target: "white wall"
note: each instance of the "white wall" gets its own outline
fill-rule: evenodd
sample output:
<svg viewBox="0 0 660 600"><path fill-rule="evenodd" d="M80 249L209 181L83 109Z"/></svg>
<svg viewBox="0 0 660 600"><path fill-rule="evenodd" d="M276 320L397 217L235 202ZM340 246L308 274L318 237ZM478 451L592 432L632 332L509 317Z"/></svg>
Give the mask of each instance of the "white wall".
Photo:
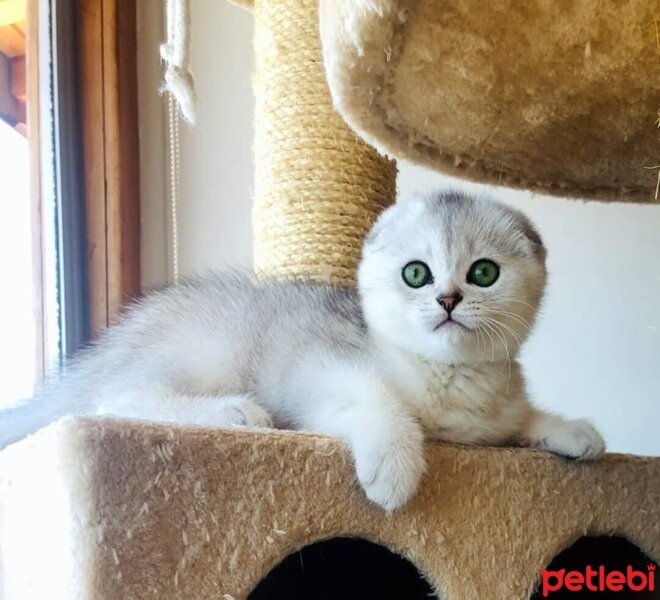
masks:
<svg viewBox="0 0 660 600"><path fill-rule="evenodd" d="M660 206L632 206L576 202L499 189L495 196L524 210L538 224L549 250L549 288L541 319L522 357L532 393L541 405L572 416L589 416L603 432L613 451L660 455L660 224ZM219 0L195 0L193 7L193 67L200 99L198 128L183 131L182 152L183 199L180 209L181 268L184 274L227 264L249 264L251 253L249 215L252 184L252 122L253 102L250 89L252 16ZM143 280L149 286L167 277L167 237L164 190L164 149L162 103L154 93L159 74L157 51L160 0L145 0L141 22L146 34L140 47L143 219ZM409 165L401 165L399 188L404 194L447 186L447 178Z"/></svg>
<svg viewBox="0 0 660 600"><path fill-rule="evenodd" d="M181 124L181 187L178 211L179 237L179 269L182 276L229 265L250 266L252 254L250 216L252 192L252 127L254 104L251 88L253 19L249 12L219 0L195 0L192 4L192 31L191 64L199 100L196 128ZM158 94L161 74L158 49L163 33L163 0L142 0L138 5L139 46L138 51L141 157L142 231L142 273L144 286L149 287L170 279L172 266L168 207L166 115L164 98Z"/></svg>
<svg viewBox="0 0 660 600"><path fill-rule="evenodd" d="M169 279L167 220L166 164L167 160L164 102L158 92L161 74L158 44L162 41L163 31L163 13L161 0L145 0L137 3L138 57L138 97L139 107L141 227L141 278L144 287L151 287Z"/></svg>

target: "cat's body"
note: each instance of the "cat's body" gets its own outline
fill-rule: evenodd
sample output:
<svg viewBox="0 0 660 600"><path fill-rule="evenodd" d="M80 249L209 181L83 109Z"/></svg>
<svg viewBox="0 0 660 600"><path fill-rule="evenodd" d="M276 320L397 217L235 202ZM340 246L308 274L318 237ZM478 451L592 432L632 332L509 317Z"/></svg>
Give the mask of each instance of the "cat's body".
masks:
<svg viewBox="0 0 660 600"><path fill-rule="evenodd" d="M453 195L396 205L382 216L366 242L359 275L359 291L306 284L257 281L252 276L236 274L208 277L157 292L138 304L93 348L83 353L60 380L47 385L34 404L0 418L0 447L59 415L109 413L128 417L210 425L279 426L341 436L352 446L358 478L370 498L389 510L400 505L412 495L424 470L423 438L473 444L527 444L575 458L594 458L605 449L598 433L584 421L569 421L538 411L529 403L520 369L513 359L534 318L545 283L544 250L536 233L521 215L496 203ZM480 285L466 282L465 273L486 256L491 265L482 266ZM497 260L495 282L482 278ZM413 263L413 272L401 273Z"/></svg>

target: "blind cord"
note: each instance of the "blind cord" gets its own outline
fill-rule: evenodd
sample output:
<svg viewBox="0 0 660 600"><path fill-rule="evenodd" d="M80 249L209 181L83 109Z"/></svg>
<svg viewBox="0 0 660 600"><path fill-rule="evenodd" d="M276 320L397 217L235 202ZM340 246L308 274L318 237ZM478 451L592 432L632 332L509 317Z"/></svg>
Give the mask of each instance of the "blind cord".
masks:
<svg viewBox="0 0 660 600"><path fill-rule="evenodd" d="M167 40L160 48L160 55L165 64L164 81L160 92L167 94L167 106L169 154L169 182L170 192L169 213L171 244L171 276L175 285L179 280L179 251L178 210L180 191L180 115L189 125L194 125L196 118L196 97L193 78L189 68L190 56L190 31L191 27L190 10L190 0L166 0Z"/></svg>
<svg viewBox="0 0 660 600"><path fill-rule="evenodd" d="M169 213L171 244L171 271L172 281L176 284L179 280L179 247L178 224L178 210L180 187L180 149L179 126L179 117L176 105L176 100L173 94L167 93L169 153L169 184L170 188L169 192Z"/></svg>

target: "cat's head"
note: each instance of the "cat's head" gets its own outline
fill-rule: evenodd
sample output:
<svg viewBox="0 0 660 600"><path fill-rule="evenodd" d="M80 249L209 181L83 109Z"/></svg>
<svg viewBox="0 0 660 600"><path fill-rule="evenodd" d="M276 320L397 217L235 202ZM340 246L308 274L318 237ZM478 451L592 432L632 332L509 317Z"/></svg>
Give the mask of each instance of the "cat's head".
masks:
<svg viewBox="0 0 660 600"><path fill-rule="evenodd" d="M432 360L453 363L469 363L506 360L508 356L513 357L532 326L543 294L546 280L545 250L539 235L524 214L501 203L460 193L451 192L428 197L401 201L384 211L375 224L365 242L358 277L360 294L366 320L371 331L398 347Z"/></svg>

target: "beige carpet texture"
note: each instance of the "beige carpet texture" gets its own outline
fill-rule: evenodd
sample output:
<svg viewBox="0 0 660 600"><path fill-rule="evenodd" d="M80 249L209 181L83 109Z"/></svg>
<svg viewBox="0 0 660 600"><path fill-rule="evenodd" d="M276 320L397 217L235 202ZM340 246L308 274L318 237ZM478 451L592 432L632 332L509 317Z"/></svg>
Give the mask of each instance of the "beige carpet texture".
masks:
<svg viewBox="0 0 660 600"><path fill-rule="evenodd" d="M357 536L384 545L412 561L445 600L524 600L535 584L540 570L559 552L585 533L619 533L656 560L660 559L660 460L610 454L598 461L572 464L533 450L427 446L429 470L416 497L404 509L389 515L367 500L356 481L348 449L339 440L307 434L190 428L105 419L66 419L0 453L0 599L134 600L181 599L243 599L274 566L290 553L309 543L339 535Z"/></svg>

